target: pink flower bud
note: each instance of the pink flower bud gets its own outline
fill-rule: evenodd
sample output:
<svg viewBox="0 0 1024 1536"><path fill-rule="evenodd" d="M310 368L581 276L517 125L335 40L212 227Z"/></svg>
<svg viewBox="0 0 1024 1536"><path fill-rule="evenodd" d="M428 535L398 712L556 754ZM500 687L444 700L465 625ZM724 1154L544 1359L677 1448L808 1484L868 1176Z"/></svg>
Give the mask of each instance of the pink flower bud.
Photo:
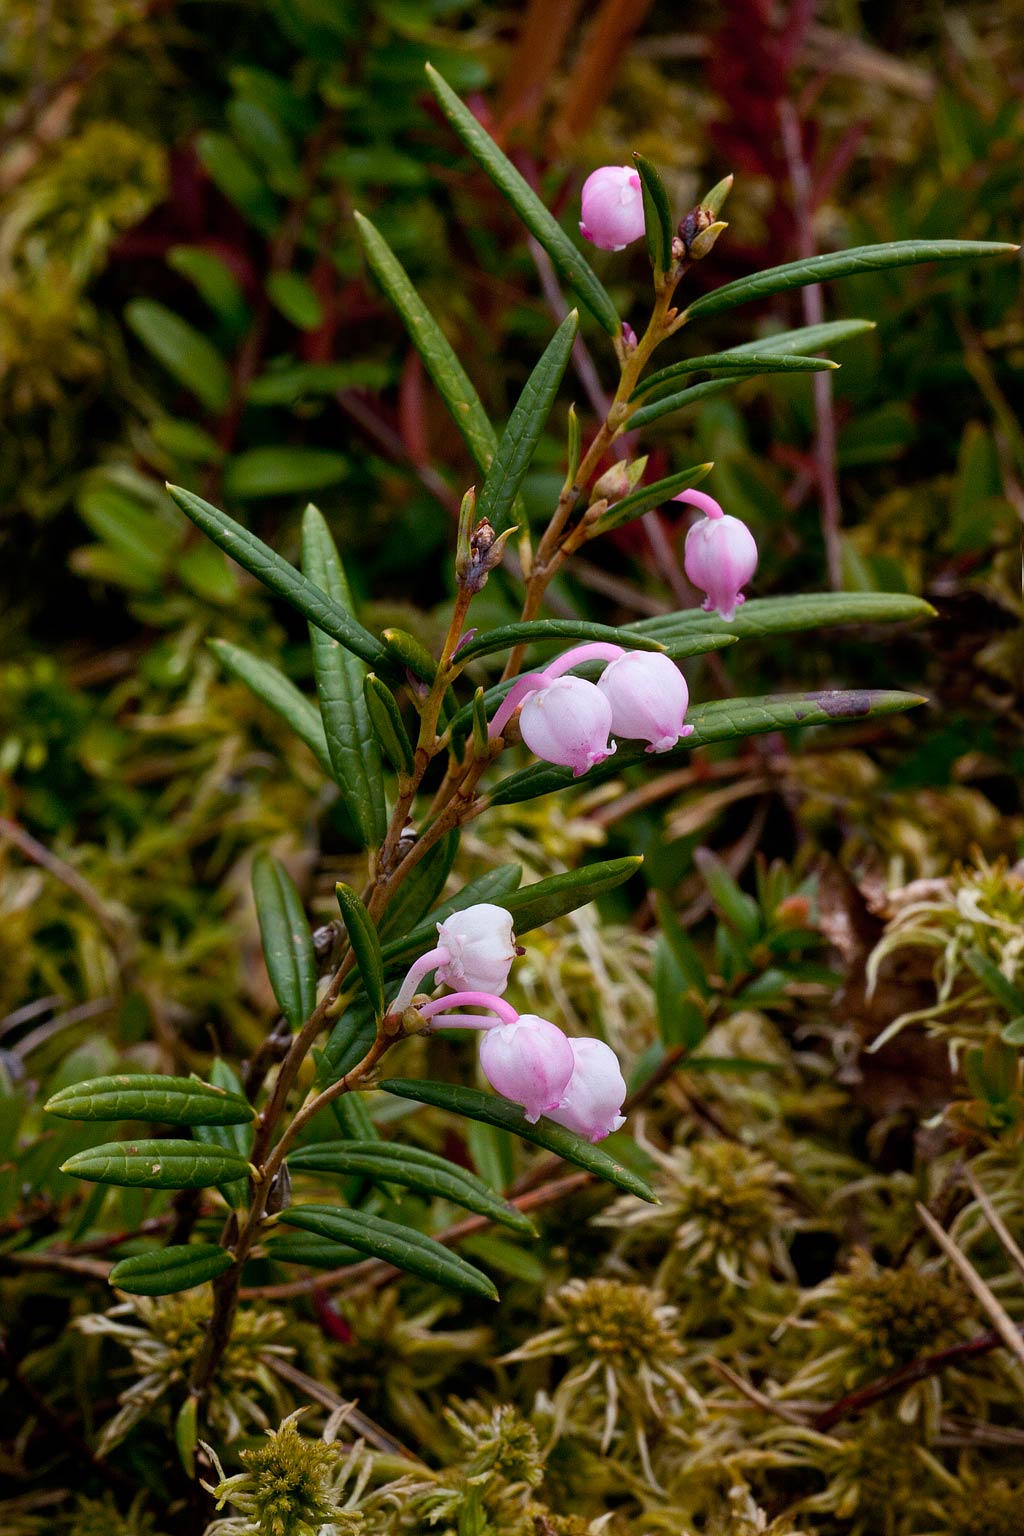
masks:
<svg viewBox="0 0 1024 1536"><path fill-rule="evenodd" d="M521 1015L512 1023L496 1023L484 1033L480 1048L480 1061L483 1072L496 1092L523 1107L528 1121L534 1123L542 1114L558 1105L566 1091L574 1070L574 1056L569 1040L557 1026L536 1015Z"/></svg>
<svg viewBox="0 0 1024 1536"><path fill-rule="evenodd" d="M612 721L611 705L595 685L580 678L563 676L527 697L520 712L520 729L524 741L536 756L550 763L572 768L574 776L579 776L617 750L609 738Z"/></svg>
<svg viewBox="0 0 1024 1536"><path fill-rule="evenodd" d="M644 235L645 225L640 176L634 168L627 166L606 166L593 171L582 187L580 229L583 237L602 250L617 251Z"/></svg>
<svg viewBox="0 0 1024 1536"><path fill-rule="evenodd" d="M573 1072L560 1104L549 1112L549 1118L593 1142L597 1142L621 1127L625 1118L620 1112L626 1095L626 1086L615 1054L607 1044L593 1037L569 1040L574 1062Z"/></svg>
<svg viewBox="0 0 1024 1536"><path fill-rule="evenodd" d="M623 322L622 329L622 339L625 350L628 353L634 352L638 344L638 339L635 331L627 322Z"/></svg>
<svg viewBox="0 0 1024 1536"><path fill-rule="evenodd" d="M700 507L706 514L692 525L687 534L684 555L684 568L690 581L707 594L703 607L707 611L717 611L722 619L730 621L734 618L736 607L745 601L741 589L752 577L759 561L756 543L748 528L740 519L723 513L719 504L705 493L689 490L673 499Z"/></svg>
<svg viewBox="0 0 1024 1536"><path fill-rule="evenodd" d="M686 681L677 666L663 653L632 651L611 662L595 685L608 701L612 712L612 729L622 737L647 741L647 752L663 752L676 745L681 736L691 734L693 728L683 724L689 700Z"/></svg>
<svg viewBox="0 0 1024 1536"><path fill-rule="evenodd" d="M512 916L504 908L488 903L478 903L452 915L437 925L439 949L447 951L448 958L436 968L436 980L457 991L462 990L502 995L507 987L510 968L516 956Z"/></svg>

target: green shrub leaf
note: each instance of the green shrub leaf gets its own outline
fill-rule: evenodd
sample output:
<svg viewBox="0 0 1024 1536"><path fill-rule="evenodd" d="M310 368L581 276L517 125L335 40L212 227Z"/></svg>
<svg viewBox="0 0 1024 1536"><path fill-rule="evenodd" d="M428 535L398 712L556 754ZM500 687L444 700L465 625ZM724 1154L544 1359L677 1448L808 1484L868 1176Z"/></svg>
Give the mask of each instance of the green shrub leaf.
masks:
<svg viewBox="0 0 1024 1536"><path fill-rule="evenodd" d="M282 673L268 662L239 646L227 641L213 638L207 642L219 661L229 673L247 686L253 694L284 720L310 749L326 775L334 778L334 769L330 756L322 717L314 704Z"/></svg>
<svg viewBox="0 0 1024 1536"><path fill-rule="evenodd" d="M705 463L666 477L648 485L642 485L609 507L597 520L594 526L595 534L603 533L620 526L671 500L675 495L698 484L704 480L713 467L713 463Z"/></svg>
<svg viewBox="0 0 1024 1536"><path fill-rule="evenodd" d="M231 379L228 367L218 350L201 332L159 302L149 299L135 299L126 306L125 317L128 326L147 349L178 382L188 389L211 412L220 413L226 409L231 396Z"/></svg>
<svg viewBox="0 0 1024 1536"><path fill-rule="evenodd" d="M324 1205L291 1205L279 1218L284 1223L350 1247L450 1290L497 1300L497 1290L488 1277L430 1237L368 1213Z"/></svg>
<svg viewBox="0 0 1024 1536"><path fill-rule="evenodd" d="M386 1079L378 1085L384 1091L512 1132L546 1149L614 1185L652 1203L658 1202L645 1180L619 1163L606 1152L570 1131L542 1117L534 1124L528 1123L521 1108L500 1097L467 1086L406 1079Z"/></svg>
<svg viewBox="0 0 1024 1536"><path fill-rule="evenodd" d="M121 1143L108 1143L76 1153L62 1165L61 1171L88 1181L134 1188L170 1189L201 1188L228 1183L248 1175L249 1169L247 1159L237 1152L192 1141L168 1139L155 1139Z"/></svg>
<svg viewBox="0 0 1024 1536"><path fill-rule="evenodd" d="M797 287L852 275L933 261L981 259L1016 252L1016 245L992 242L944 240L908 240L852 248L795 261L736 280L699 297L685 310L688 319L710 316L751 300L767 297Z"/></svg>
<svg viewBox="0 0 1024 1536"><path fill-rule="evenodd" d="M383 842L387 824L381 756L364 695L366 664L313 624L309 626L318 698L334 779L367 848ZM304 513L302 529L303 573L337 605L352 614L351 596L337 549L323 515L311 504Z"/></svg>
<svg viewBox="0 0 1024 1536"><path fill-rule="evenodd" d="M651 162L639 153L634 153L633 158L640 176L644 211L646 244L653 269L658 274L667 273L673 265L672 246L674 232L672 211L667 192L660 174Z"/></svg>
<svg viewBox="0 0 1024 1536"><path fill-rule="evenodd" d="M130 1074L126 1073L77 1083L56 1093L45 1106L48 1111L65 1119L93 1122L135 1120L186 1126L230 1126L247 1124L252 1121L254 1112L244 1097L216 1086L188 1078L176 1078L155 1074Z"/></svg>
<svg viewBox="0 0 1024 1536"><path fill-rule="evenodd" d="M383 1016L386 1006L383 965L377 931L369 912L357 893L344 883L337 883L336 895L360 975L373 1011L378 1020Z"/></svg>
<svg viewBox="0 0 1024 1536"><path fill-rule="evenodd" d="M122 1260L114 1266L109 1275L109 1283L130 1294L161 1296L184 1291L214 1279L231 1268L234 1261L231 1253L216 1244L197 1243L171 1246Z"/></svg>
<svg viewBox="0 0 1024 1536"><path fill-rule="evenodd" d="M403 720L399 706L393 693L373 672L365 676L364 693L368 716L381 748L397 772L411 775L414 767L414 750Z"/></svg>
<svg viewBox="0 0 1024 1536"><path fill-rule="evenodd" d="M259 853L253 861L252 883L265 960L273 991L284 1016L293 1030L297 1030L316 1008L317 969L311 933L297 890L283 865L269 854Z"/></svg>
<svg viewBox="0 0 1024 1536"><path fill-rule="evenodd" d="M323 1172L345 1176L360 1175L373 1182L402 1186L427 1196L443 1198L517 1231L533 1235L533 1225L528 1218L498 1196L478 1177L445 1158L420 1148L385 1142L347 1140L321 1143L301 1148L290 1155L288 1160L291 1171Z"/></svg>
<svg viewBox="0 0 1024 1536"><path fill-rule="evenodd" d="M727 629L739 638L758 637L857 623L894 623L933 617L936 611L924 600L906 593L841 593L805 593L775 598L749 599L739 609ZM634 630L658 638L671 647L674 640L690 637L705 630L716 633L725 627L718 614L694 609L638 621L624 628L627 635Z"/></svg>
<svg viewBox="0 0 1024 1536"><path fill-rule="evenodd" d="M564 639L599 641L622 645L627 644L639 649L659 649L658 643L645 640L638 646L635 636L624 642L621 629L613 626L576 619L558 619L554 620L536 620L513 623L476 636L459 650L458 659L460 664L479 657L510 649L519 644ZM706 470L712 466L701 466Z"/></svg>

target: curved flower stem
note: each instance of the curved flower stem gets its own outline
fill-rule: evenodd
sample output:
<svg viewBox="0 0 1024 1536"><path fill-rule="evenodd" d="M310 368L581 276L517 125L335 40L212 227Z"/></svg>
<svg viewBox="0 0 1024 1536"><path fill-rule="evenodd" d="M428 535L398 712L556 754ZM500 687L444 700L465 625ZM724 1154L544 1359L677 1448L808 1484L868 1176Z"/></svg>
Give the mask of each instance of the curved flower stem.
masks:
<svg viewBox="0 0 1024 1536"><path fill-rule="evenodd" d="M517 1011L501 998L484 992L474 991L452 993L428 1003L417 1010L424 1019L431 1020L434 1015L455 1007L472 1006L487 1008L497 1014L502 1023L515 1023L519 1016Z"/></svg>
<svg viewBox="0 0 1024 1536"><path fill-rule="evenodd" d="M400 989L388 1010L389 1014L399 1014L407 1008L424 977L439 966L448 962L451 957L449 951L443 946L439 946L429 951L414 962L403 981Z"/></svg>

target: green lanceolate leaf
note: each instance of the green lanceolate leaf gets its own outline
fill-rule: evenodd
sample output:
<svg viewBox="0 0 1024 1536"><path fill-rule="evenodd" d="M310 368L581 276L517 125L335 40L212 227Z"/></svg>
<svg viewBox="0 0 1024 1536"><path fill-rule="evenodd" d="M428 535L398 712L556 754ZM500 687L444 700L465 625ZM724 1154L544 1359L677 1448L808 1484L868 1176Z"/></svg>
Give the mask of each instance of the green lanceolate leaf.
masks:
<svg viewBox="0 0 1024 1536"><path fill-rule="evenodd" d="M398 703L390 689L373 673L367 673L364 684L364 696L369 719L381 748L397 772L411 776L414 766L414 756L413 747L403 721Z"/></svg>
<svg viewBox="0 0 1024 1536"><path fill-rule="evenodd" d="M316 1007L317 968L311 932L297 891L289 875L279 861L265 853L259 853L253 861L252 883L266 965L274 993L283 1014L293 1030L298 1030Z"/></svg>
<svg viewBox="0 0 1024 1536"><path fill-rule="evenodd" d="M340 1141L315 1144L292 1153L288 1160L291 1171L320 1172L345 1176L360 1175L377 1184L385 1183L407 1188L429 1197L442 1198L517 1231L533 1235L534 1229L528 1218L495 1194L479 1178L442 1157L419 1148L383 1142Z"/></svg>
<svg viewBox="0 0 1024 1536"><path fill-rule="evenodd" d="M362 1061L374 1044L377 1034L377 1024L372 1007L365 996L360 996L350 1003L332 1030L317 1063L316 1081L320 1088L338 1081Z"/></svg>
<svg viewBox="0 0 1024 1536"><path fill-rule="evenodd" d="M695 730L676 747L658 756L659 767L675 766L698 747L726 740L778 730L841 723L905 711L926 701L919 696L903 692L882 690L834 690L815 693L713 701L690 709L686 720ZM517 803L569 787L575 782L570 770L539 763L501 781L491 795L488 803L497 805ZM614 757L588 771L587 780L590 785L611 778L632 766L651 765L651 758L639 744L622 745Z"/></svg>
<svg viewBox="0 0 1024 1536"><path fill-rule="evenodd" d="M130 328L147 349L177 381L192 392L209 411L219 413L227 407L231 393L230 372L223 358L207 337L161 303L150 299L135 299L126 306L125 318Z"/></svg>
<svg viewBox="0 0 1024 1536"><path fill-rule="evenodd" d="M291 1205L279 1218L284 1223L357 1249L364 1253L450 1290L496 1300L498 1292L488 1277L434 1240L416 1231L362 1211L339 1209L332 1205Z"/></svg>
<svg viewBox="0 0 1024 1536"><path fill-rule="evenodd" d="M186 1126L228 1126L248 1124L253 1120L253 1109L241 1095L198 1080L168 1077L158 1074L118 1074L77 1083L56 1093L45 1106L47 1111L65 1119L93 1122L136 1120Z"/></svg>
<svg viewBox="0 0 1024 1536"><path fill-rule="evenodd" d="M387 825L381 757L364 696L365 663L313 624L309 626L317 690L334 780L367 848L383 842ZM304 513L302 532L303 571L338 606L352 614L351 596L336 546L322 514L311 504Z"/></svg>
<svg viewBox="0 0 1024 1536"><path fill-rule="evenodd" d="M122 1260L113 1267L108 1278L110 1284L130 1294L161 1296L187 1290L214 1279L228 1270L234 1262L232 1254L217 1244L198 1243L172 1246Z"/></svg>
<svg viewBox="0 0 1024 1536"><path fill-rule="evenodd" d="M633 855L583 866L524 887L507 898L502 904L513 916L515 933L521 936L587 904L617 887L636 874L643 862L643 856Z"/></svg>
<svg viewBox="0 0 1024 1536"><path fill-rule="evenodd" d="M536 1124L528 1123L522 1109L506 1100L467 1086L406 1079L387 1079L378 1085L384 1091L509 1131L550 1151L612 1184L649 1202L658 1203L645 1180L620 1164L606 1152L570 1131L542 1117Z"/></svg>
<svg viewBox="0 0 1024 1536"><path fill-rule="evenodd" d="M702 199L699 206L717 217L731 190L734 182L734 175L730 173L719 181Z"/></svg>
<svg viewBox="0 0 1024 1536"><path fill-rule="evenodd" d="M572 311L561 324L533 370L510 416L508 424L499 442L490 468L477 501L476 513L478 520L487 519L499 534L509 526L511 511L533 456L538 441L544 430L569 359L578 327L577 311Z"/></svg>
<svg viewBox="0 0 1024 1536"><path fill-rule="evenodd" d="M432 685L437 674L438 662L420 641L406 631L393 627L382 631L391 665L403 667L422 683ZM447 688L442 702L441 721L445 724L454 711L456 702L452 688Z"/></svg>
<svg viewBox="0 0 1024 1536"><path fill-rule="evenodd" d="M722 352L686 359L657 371L640 382L630 399L637 400L657 389L672 384L685 377L701 372L721 373L808 372L835 370L839 365L827 359L783 352L776 354L768 349L739 353Z"/></svg>
<svg viewBox="0 0 1024 1536"><path fill-rule="evenodd" d="M757 637L856 623L894 623L933 617L936 611L920 598L904 593L807 593L784 597L748 600L738 610L727 629L740 638ZM717 614L694 609L639 621L626 627L627 634L634 629L662 640L671 648L673 641L708 630L717 631L725 627Z"/></svg>
<svg viewBox="0 0 1024 1536"><path fill-rule="evenodd" d="M88 1181L130 1187L161 1189L201 1188L228 1183L248 1175L249 1167L245 1157L228 1149L208 1146L193 1141L166 1139L104 1144L75 1154L64 1163L61 1171Z"/></svg>
<svg viewBox="0 0 1024 1536"><path fill-rule="evenodd" d="M251 1151L254 1127L251 1121L245 1124L219 1125L202 1125L195 1129L195 1139L205 1144L227 1148L248 1159ZM213 1085L245 1100L243 1085L233 1068L221 1058L215 1058L210 1068L210 1078ZM247 1192L246 1180L238 1180L231 1184L221 1186L221 1191L228 1204L236 1208L245 1203Z"/></svg>
<svg viewBox="0 0 1024 1536"><path fill-rule="evenodd" d="M326 1239L303 1233L288 1234L282 1233L273 1237L266 1247L266 1257L277 1262L297 1264L314 1268L334 1269L346 1267L364 1260L366 1254L361 1250Z"/></svg>
<svg viewBox="0 0 1024 1536"><path fill-rule="evenodd" d="M616 627L582 620L561 619L518 622L479 635L460 649L458 659L460 664L479 657L511 649L516 645L549 640L572 639L622 644L622 631ZM635 647L635 641L630 642L635 648L658 649L656 645L648 642L642 647ZM712 466L702 466L706 471Z"/></svg>
<svg viewBox="0 0 1024 1536"><path fill-rule="evenodd" d="M307 619L372 666L386 666L388 654L379 641L302 574L243 526L201 498L183 488L169 485L169 493L183 512L214 542L266 586L304 615Z"/></svg>
<svg viewBox="0 0 1024 1536"><path fill-rule="evenodd" d="M453 897L433 910L425 920L410 932L385 944L382 952L386 966L391 967L409 955L418 955L435 946L437 941L436 925L452 914L475 904L487 902L502 906L506 904L506 898L517 890L522 877L522 865L505 864L472 881Z"/></svg>
<svg viewBox="0 0 1024 1536"><path fill-rule="evenodd" d="M721 355L738 359L760 356L806 355L817 352L875 329L875 322L862 319L851 319L823 323L791 329L735 346Z"/></svg>
<svg viewBox="0 0 1024 1536"><path fill-rule="evenodd" d="M761 932L760 912L756 901L742 890L722 860L708 848L697 848L694 856L698 869L719 912L747 944L755 943Z"/></svg>
<svg viewBox="0 0 1024 1536"><path fill-rule="evenodd" d="M246 685L252 693L285 721L313 753L326 775L333 778L333 770L322 719L316 707L283 673L266 661L243 648L221 639L209 639L209 646L226 671Z"/></svg>
<svg viewBox="0 0 1024 1536"><path fill-rule="evenodd" d="M358 1092L351 1092L332 1100L330 1107L333 1115L343 1136L350 1141L357 1141L379 1143L380 1136L365 1104L364 1095Z"/></svg>
<svg viewBox="0 0 1024 1536"><path fill-rule="evenodd" d="M394 894L378 927L383 940L405 933L422 919L439 898L455 860L459 842L459 831L453 828L437 842L410 872Z"/></svg>
<svg viewBox="0 0 1024 1536"><path fill-rule="evenodd" d="M517 170L497 146L470 111L429 63L426 68L430 85L445 115L469 152L505 197L551 259L556 269L610 336L617 336L621 329L621 322L612 300L581 253Z"/></svg>
<svg viewBox="0 0 1024 1536"><path fill-rule="evenodd" d="M369 1000L377 1019L381 1018L385 1010L384 976L380 945L375 925L366 907L357 893L344 883L337 883L336 895L359 972Z"/></svg>
<svg viewBox="0 0 1024 1536"><path fill-rule="evenodd" d="M397 308L410 337L443 399L481 475L487 475L497 444L497 437L474 388L446 337L419 295L391 248L369 220L357 211L355 216L358 233L371 268L383 288Z"/></svg>
<svg viewBox="0 0 1024 1536"><path fill-rule="evenodd" d="M691 488L704 480L713 467L713 463L705 463L675 474L637 489L613 504L598 518L594 526L595 535L621 526L670 500L682 491Z"/></svg>
<svg viewBox="0 0 1024 1536"><path fill-rule="evenodd" d="M686 317L692 319L713 315L748 301L765 297L797 287L852 275L933 261L981 259L1015 252L1019 247L1004 243L948 240L910 240L859 247L799 260L734 281L699 297L687 308Z"/></svg>
<svg viewBox="0 0 1024 1536"><path fill-rule="evenodd" d="M714 378L691 386L639 407L627 418L630 431L646 427L665 416L703 399L727 392L742 383L763 375L761 370L745 370L735 372L725 377Z"/></svg>
<svg viewBox="0 0 1024 1536"><path fill-rule="evenodd" d="M652 266L657 274L667 273L672 265L673 218L668 195L661 177L652 163L639 153L634 153L633 157L640 176L645 220L646 243Z"/></svg>

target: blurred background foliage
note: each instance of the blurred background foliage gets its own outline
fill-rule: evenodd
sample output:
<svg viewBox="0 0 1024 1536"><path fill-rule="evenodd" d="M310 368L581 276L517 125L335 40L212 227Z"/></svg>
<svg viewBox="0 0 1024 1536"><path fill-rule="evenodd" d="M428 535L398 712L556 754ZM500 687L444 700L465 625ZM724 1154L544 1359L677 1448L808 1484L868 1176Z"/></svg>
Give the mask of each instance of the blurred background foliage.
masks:
<svg viewBox="0 0 1024 1536"><path fill-rule="evenodd" d="M161 489L167 477L224 506L293 558L303 502L317 500L342 548L367 624L395 623L437 644L458 501L474 472L354 239L353 209L371 215L440 319L495 421L503 420L561 309L550 271L424 99L422 63L433 60L572 229L585 172L641 149L660 167L680 211L731 169L730 230L692 280L708 286L818 249L919 236L1014 240L1024 208L1021 13L1013 4L895 7L726 0L695 13L668 2L427 0L7 1L0 28L0 721L0 1047L4 1156L40 1130L34 1092L129 1063L190 1065L253 1051L275 1019L248 896L251 849L272 845L324 921L356 846L312 756L214 660L208 638L242 640L309 685L305 630L185 524ZM759 538L758 594L845 586L921 593L938 611L927 627L748 643L693 666L691 696L858 683L920 688L926 709L830 735L762 739L671 773L505 810L463 839L463 876L511 858L547 874L599 851L646 853L645 873L593 913L531 938L522 989L554 988L568 1020L594 1017L631 1061L652 1065L679 1045L772 1065L761 1074L709 1072L696 1140L661 1156L681 1249L647 1269L686 1321L752 1370L770 1347L725 1304L741 1280L780 1327L801 1281L856 1348L855 1296L825 1278L855 1239L897 1257L917 1180L920 1122L937 1113L999 1160L1020 1126L1018 1074L992 1046L1014 1009L965 957L981 950L1006 978L1020 977L1019 918L1024 702L1019 550L1024 503L1019 265L870 273L824 292L825 317L870 316L877 329L846 345L823 397L805 377L750 380L649 435L650 477L714 458L710 488ZM694 602L678 563L684 525L670 507L615 536L552 590L552 608L616 623ZM359 1334L397 1359L368 1406L442 1455L484 1431L438 1427L435 1389L463 1347L381 1303ZM0 1165L0 1240L11 1252L70 1221L81 1235L97 1217L56 1167L89 1131L69 1126L38 1138L30 1160ZM863 1424L842 1468L798 1433L749 1464L816 1470L821 1528L882 1530L855 1509L893 1508L900 1468L866 1494L859 1455L880 1466ZM573 394L586 427L596 419L612 362L592 325L526 485L527 511L543 517L564 472L563 413ZM711 1499L746 1464L730 1442L701 1496L668 1488L665 1516L726 1533L797 1531ZM545 1272L493 1237L489 1257L518 1276L500 1326L502 1349L518 1347ZM49 1330L85 1306L49 1275L31 1377L54 1375L71 1346ZM714 349L808 318L790 294L707 333ZM641 314L646 260L640 251L594 259L627 317ZM587 1228L568 1263L565 1229L549 1234L548 1278L596 1270L599 1242ZM952 1079L942 1036L951 998L969 1002L968 1077ZM479 599L481 622L517 614L514 571ZM908 1012L925 1018L936 1043L911 1030L876 1057L862 1047ZM857 1372L833 1337L837 1358L806 1393L843 1392ZM623 1276L657 1234L626 1225L614 1261ZM584 1478L554 1451L549 1486L585 1504ZM126 1192L110 1219L128 1230L159 1209ZM496 1176L512 1174L509 1148L480 1142L472 1156ZM805 1355L787 1335L770 1367L795 1380ZM710 1264L727 1300L679 1278ZM966 1512L975 1473L945 1458ZM19 1309L42 1279L28 1266L8 1299ZM860 1188L857 1221L839 1216L844 1178ZM89 1371L80 1361L57 1410L68 1415ZM68 1530L109 1529L92 1503ZM885 933L887 958L871 986L867 958ZM576 1298L567 1292L554 1321L569 1331ZM563 1430L575 1411L564 1389L553 1410ZM720 1210L696 1199L709 1185L726 1190ZM676 1080L668 1108L694 1106ZM734 1139L707 1141L724 1114Z"/></svg>

